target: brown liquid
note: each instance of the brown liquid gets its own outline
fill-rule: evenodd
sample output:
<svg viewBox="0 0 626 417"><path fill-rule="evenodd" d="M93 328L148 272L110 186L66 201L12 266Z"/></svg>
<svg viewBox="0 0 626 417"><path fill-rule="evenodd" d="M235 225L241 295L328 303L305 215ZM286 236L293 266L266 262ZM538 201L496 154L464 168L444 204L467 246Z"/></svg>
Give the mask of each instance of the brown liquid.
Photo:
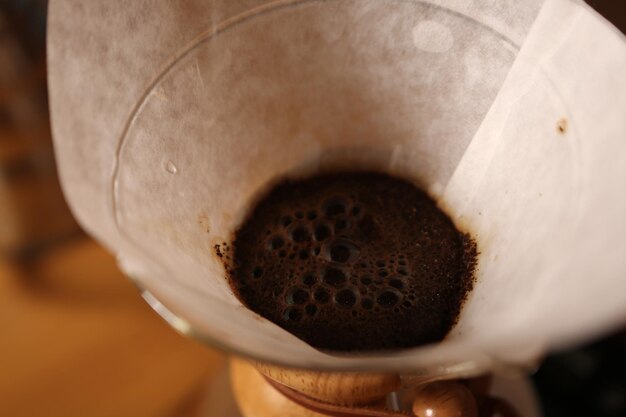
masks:
<svg viewBox="0 0 626 417"><path fill-rule="evenodd" d="M376 173L344 173L319 176L302 181L281 183L261 201L236 234L232 249L233 259L229 269L231 286L244 305L315 347L325 350L344 351L404 348L441 340L456 322L463 301L472 287L476 253L475 246L469 237L458 232L452 222L425 193L407 181Z"/></svg>

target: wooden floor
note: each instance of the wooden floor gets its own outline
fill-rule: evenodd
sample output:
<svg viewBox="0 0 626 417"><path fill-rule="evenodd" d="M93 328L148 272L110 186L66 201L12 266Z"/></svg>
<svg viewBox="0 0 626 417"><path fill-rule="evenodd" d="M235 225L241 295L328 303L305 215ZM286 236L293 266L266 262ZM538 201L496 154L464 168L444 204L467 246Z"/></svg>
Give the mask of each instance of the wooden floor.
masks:
<svg viewBox="0 0 626 417"><path fill-rule="evenodd" d="M113 257L97 244L86 238L77 238L53 249L34 262L22 267L0 260L0 417L53 417L57 416L110 417L196 416L203 398L207 397L209 377L223 372L224 356L178 334L150 309L130 283L117 268Z"/></svg>

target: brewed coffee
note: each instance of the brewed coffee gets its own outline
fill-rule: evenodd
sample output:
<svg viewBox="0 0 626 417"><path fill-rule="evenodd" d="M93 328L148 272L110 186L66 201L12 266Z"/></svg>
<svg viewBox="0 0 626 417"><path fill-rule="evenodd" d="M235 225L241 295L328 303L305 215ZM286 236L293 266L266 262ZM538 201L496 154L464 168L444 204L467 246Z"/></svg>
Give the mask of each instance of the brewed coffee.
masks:
<svg viewBox="0 0 626 417"><path fill-rule="evenodd" d="M441 340L456 322L463 301L472 287L476 248L470 237L460 232L429 196L410 182L383 174L354 172L322 175L299 181L286 181L276 186L262 199L237 232L231 249L230 282L235 293L246 306L317 348L325 350L344 351L404 348Z"/></svg>

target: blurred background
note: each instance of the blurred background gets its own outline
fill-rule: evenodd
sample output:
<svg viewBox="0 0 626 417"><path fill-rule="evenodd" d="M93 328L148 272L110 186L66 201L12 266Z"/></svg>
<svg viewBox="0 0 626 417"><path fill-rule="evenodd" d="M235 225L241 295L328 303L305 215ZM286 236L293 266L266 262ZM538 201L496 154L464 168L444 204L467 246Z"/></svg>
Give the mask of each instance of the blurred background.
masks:
<svg viewBox="0 0 626 417"><path fill-rule="evenodd" d="M208 413L210 394L224 389L225 361L224 356L176 333L143 302L137 290L118 270L114 258L100 246L81 232L64 201L56 174L48 114L45 43L47 2L40 0L0 0L0 417L65 416L131 416L135 417L170 416L223 415L218 412ZM210 383L219 384L216 390Z"/></svg>
<svg viewBox="0 0 626 417"><path fill-rule="evenodd" d="M64 201L56 174L48 114L45 45L47 0L0 0L0 417L45 416L132 416L136 417L222 415L216 403L228 402L224 355L176 333L150 309L133 286L117 268L114 258L95 242L81 232ZM574 350L550 355L533 376L546 416L626 416L626 331L622 331ZM626 4L621 0L591 0L590 4L626 33Z"/></svg>

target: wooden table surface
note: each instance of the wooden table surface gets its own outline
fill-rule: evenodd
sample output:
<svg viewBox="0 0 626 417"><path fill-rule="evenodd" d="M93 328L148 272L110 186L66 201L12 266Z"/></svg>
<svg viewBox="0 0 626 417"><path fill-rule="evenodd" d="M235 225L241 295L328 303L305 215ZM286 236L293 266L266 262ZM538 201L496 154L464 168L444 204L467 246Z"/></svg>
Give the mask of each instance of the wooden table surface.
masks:
<svg viewBox="0 0 626 417"><path fill-rule="evenodd" d="M72 416L93 417L131 416L135 417L172 416L196 416L201 399L207 397L209 377L220 372L225 365L224 356L176 333L142 300L135 288L117 268L114 258L95 242L86 238L76 238L52 249L37 260L21 267L0 259L0 417Z"/></svg>

